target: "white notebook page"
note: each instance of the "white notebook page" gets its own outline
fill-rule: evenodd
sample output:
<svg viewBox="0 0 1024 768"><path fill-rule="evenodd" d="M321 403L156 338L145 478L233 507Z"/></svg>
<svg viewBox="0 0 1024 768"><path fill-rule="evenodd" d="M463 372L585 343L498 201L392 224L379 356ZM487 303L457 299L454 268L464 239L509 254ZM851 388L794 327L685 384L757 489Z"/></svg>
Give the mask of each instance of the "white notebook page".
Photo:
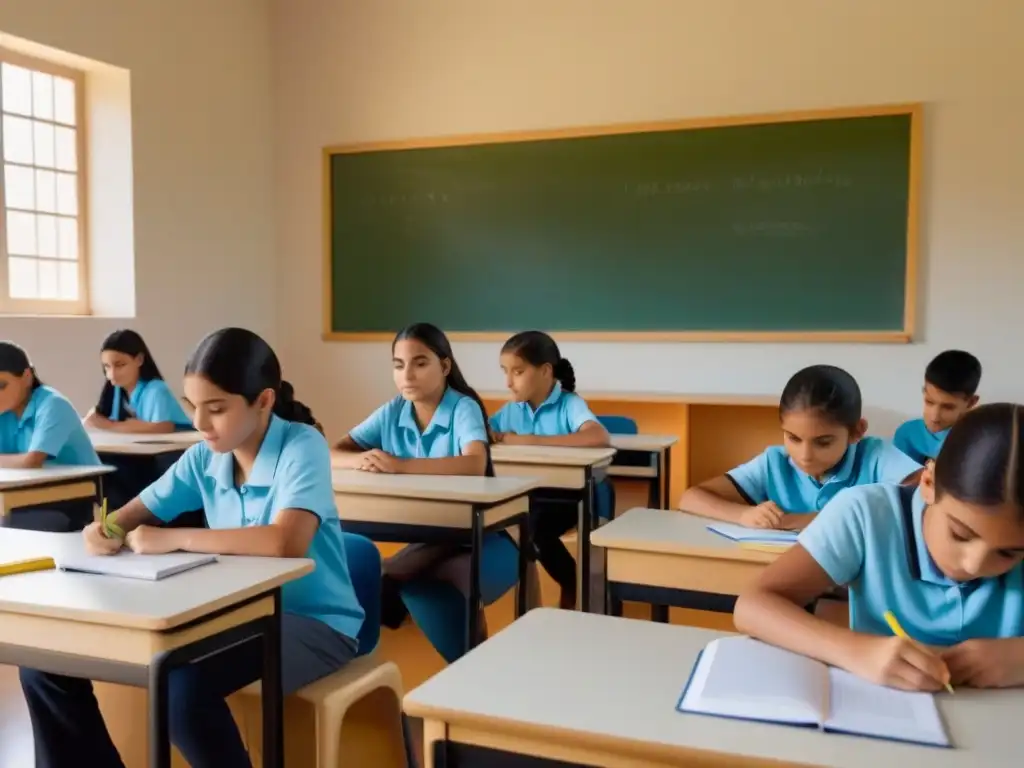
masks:
<svg viewBox="0 0 1024 768"><path fill-rule="evenodd" d="M74 571L147 580L157 580L216 561L216 555L211 555L180 552L157 555L140 555L127 550L123 550L117 554L108 556L82 556L63 560L57 565L63 570Z"/></svg>
<svg viewBox="0 0 1024 768"><path fill-rule="evenodd" d="M795 543L798 539L798 532L794 531L770 529L757 529L734 524L716 522L712 524L707 525L707 529L730 540L764 543Z"/></svg>
<svg viewBox="0 0 1024 768"><path fill-rule="evenodd" d="M929 693L906 692L873 684L840 669L832 667L829 671L830 683L830 712L825 724L826 729L858 734L947 746L949 742L933 695Z"/></svg>

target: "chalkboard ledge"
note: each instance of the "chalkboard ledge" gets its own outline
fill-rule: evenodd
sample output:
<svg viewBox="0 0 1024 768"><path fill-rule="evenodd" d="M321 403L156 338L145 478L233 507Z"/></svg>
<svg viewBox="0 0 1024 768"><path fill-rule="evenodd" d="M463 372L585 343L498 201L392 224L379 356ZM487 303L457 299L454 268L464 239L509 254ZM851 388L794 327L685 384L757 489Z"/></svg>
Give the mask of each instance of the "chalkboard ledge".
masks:
<svg viewBox="0 0 1024 768"><path fill-rule="evenodd" d="M894 331L668 331L639 332L625 331L548 331L560 341L609 342L716 343L843 343L904 344L913 342L913 333L904 330ZM322 334L322 340L342 342L391 342L395 332L367 332L327 331ZM504 342L515 330L505 331L448 331L447 334L452 341L477 342Z"/></svg>

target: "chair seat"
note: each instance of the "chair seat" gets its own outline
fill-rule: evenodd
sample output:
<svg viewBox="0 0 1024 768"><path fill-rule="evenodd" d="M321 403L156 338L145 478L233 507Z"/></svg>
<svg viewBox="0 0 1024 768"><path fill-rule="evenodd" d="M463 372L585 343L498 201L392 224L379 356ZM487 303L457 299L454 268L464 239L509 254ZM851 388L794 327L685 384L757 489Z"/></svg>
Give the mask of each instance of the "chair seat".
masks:
<svg viewBox="0 0 1024 768"><path fill-rule="evenodd" d="M394 690L400 701L402 696L401 674L396 664L381 658L372 653L355 659L341 669L306 686L293 694L298 697L317 706L327 703L335 707L340 703L356 701L375 689L385 687ZM257 681L242 690L245 695L261 695L261 682Z"/></svg>

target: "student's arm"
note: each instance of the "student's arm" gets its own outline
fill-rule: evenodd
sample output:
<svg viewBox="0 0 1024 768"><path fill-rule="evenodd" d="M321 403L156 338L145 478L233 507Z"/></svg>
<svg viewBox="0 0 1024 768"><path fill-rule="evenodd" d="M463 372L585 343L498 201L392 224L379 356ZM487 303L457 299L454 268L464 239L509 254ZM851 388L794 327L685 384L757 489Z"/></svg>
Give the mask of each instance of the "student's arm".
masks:
<svg viewBox="0 0 1024 768"><path fill-rule="evenodd" d="M29 452L18 454L0 454L0 468L11 469L33 469L42 467L45 461L49 458L48 454L38 451L29 451Z"/></svg>
<svg viewBox="0 0 1024 768"><path fill-rule="evenodd" d="M600 448L610 446L610 436L605 427L596 421L590 421L583 424L578 431L563 435L547 436L543 435L519 435L512 433L504 433L500 439L500 443L514 445L541 445L561 447Z"/></svg>
<svg viewBox="0 0 1024 768"><path fill-rule="evenodd" d="M0 455L0 468L29 469L42 467L46 460L57 456L64 447L71 435L73 430L82 428L77 414L71 406L63 400L51 398L37 413L28 448L24 453Z"/></svg>
<svg viewBox="0 0 1024 768"><path fill-rule="evenodd" d="M357 469L361 467L363 463L363 455L365 451L359 444L354 441L350 435L347 435L335 445L331 452L331 463L333 467L341 469Z"/></svg>
<svg viewBox="0 0 1024 768"><path fill-rule="evenodd" d="M876 482L912 485L917 485L921 474L923 470L923 466L891 443L887 441L881 441L881 448L878 455L876 473L877 477Z"/></svg>
<svg viewBox="0 0 1024 768"><path fill-rule="evenodd" d="M350 431L345 437L334 446L331 452L331 466L340 469L360 469L365 462L365 454L375 449L382 449L384 425L387 418L386 411L387 403L377 409L361 423Z"/></svg>
<svg viewBox="0 0 1024 768"><path fill-rule="evenodd" d="M679 508L687 512L727 522L755 527L775 528L782 525L784 512L768 499L768 461L767 454L763 453L746 463L735 468L728 473L708 480L686 490L680 498Z"/></svg>
<svg viewBox="0 0 1024 768"><path fill-rule="evenodd" d="M487 459L487 443L483 441L475 441L466 445L463 449L463 454L459 456L439 458L408 459L400 462L400 468L399 472L409 474L423 474L481 476L485 474Z"/></svg>
<svg viewBox="0 0 1024 768"><path fill-rule="evenodd" d="M134 418L119 422L109 422L109 425L104 427L107 431L132 434L166 434L176 432L176 424L172 421L165 421L155 422L145 421Z"/></svg>

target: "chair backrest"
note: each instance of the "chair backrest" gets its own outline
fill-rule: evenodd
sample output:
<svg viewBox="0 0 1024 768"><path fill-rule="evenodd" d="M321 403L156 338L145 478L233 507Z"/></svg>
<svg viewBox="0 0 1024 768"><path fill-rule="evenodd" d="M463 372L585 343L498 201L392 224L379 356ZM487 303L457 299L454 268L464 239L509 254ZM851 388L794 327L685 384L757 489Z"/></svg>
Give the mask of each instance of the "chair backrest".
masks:
<svg viewBox="0 0 1024 768"><path fill-rule="evenodd" d="M598 416L598 420L606 429L609 433L616 434L633 435L638 434L638 428L636 423L633 419L623 416L612 415L610 416Z"/></svg>
<svg viewBox="0 0 1024 768"><path fill-rule="evenodd" d="M365 655L373 651L379 641L381 621L381 578L382 568L380 552L374 543L365 537L355 534L343 533L343 538L349 570L355 594L365 613L365 619L357 639L359 644L358 656Z"/></svg>

